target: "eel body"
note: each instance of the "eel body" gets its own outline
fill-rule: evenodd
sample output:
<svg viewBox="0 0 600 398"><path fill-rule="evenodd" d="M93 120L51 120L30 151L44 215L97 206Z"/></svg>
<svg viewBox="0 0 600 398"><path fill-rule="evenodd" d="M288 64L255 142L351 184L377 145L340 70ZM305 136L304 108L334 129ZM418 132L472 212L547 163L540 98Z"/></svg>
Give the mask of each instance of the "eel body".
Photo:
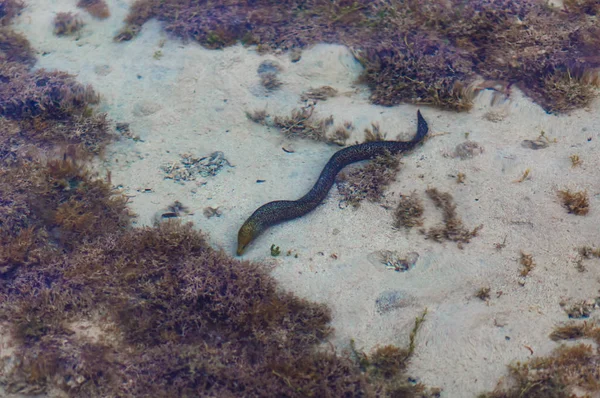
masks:
<svg viewBox="0 0 600 398"><path fill-rule="evenodd" d="M276 224L303 216L316 208L327 195L334 182L338 172L351 163L372 159L387 152L394 154L411 150L424 139L428 132L428 127L427 123L418 110L418 125L417 132L411 141L378 141L359 144L347 147L337 152L332 156L323 169L317 181L310 191L298 200L292 201L272 201L261 206L245 221L238 233L238 239L237 256L242 255L249 244L268 228Z"/></svg>

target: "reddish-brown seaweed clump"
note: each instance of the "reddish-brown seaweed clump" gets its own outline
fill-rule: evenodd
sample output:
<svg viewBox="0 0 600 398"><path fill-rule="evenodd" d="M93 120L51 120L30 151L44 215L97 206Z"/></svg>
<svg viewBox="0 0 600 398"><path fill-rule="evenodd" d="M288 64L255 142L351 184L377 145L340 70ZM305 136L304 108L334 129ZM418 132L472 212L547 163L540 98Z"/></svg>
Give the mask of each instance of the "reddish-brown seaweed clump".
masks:
<svg viewBox="0 0 600 398"><path fill-rule="evenodd" d="M23 8L25 4L20 0L0 0L0 25L5 26L9 24L16 15L18 15Z"/></svg>
<svg viewBox="0 0 600 398"><path fill-rule="evenodd" d="M461 0L439 1L406 1L372 2L367 0L331 2L326 0L316 0L307 4L301 1L259 2L231 1L227 7L202 3L182 3L176 0L136 0L126 20L127 26L117 35L116 40L131 40L148 19L157 18L163 22L166 30L180 37L197 41L209 48L220 48L240 42L249 45L257 45L258 51L294 50L322 42L340 43L349 46L365 68L362 79L372 90L371 100L377 104L392 105L404 102L433 105L461 111L469 109L475 91L502 85L502 92L509 96L511 85L516 84L549 112L563 112L586 106L597 95L594 86L600 85L598 52L600 48L600 37L596 21L598 6L595 0L566 1L562 9L550 7L545 0L490 0L467 2ZM473 85L477 74L489 81L481 85Z"/></svg>
<svg viewBox="0 0 600 398"><path fill-rule="evenodd" d="M98 102L98 96L91 87L80 84L69 74L57 71L51 72L43 70L29 71L28 66L13 62L0 64L0 79L3 83L0 87L0 114L2 121L0 128L5 134L0 134L0 163L8 158L14 159L15 153L31 146L47 149L57 145L77 145L83 147L90 153L100 153L105 146L114 136L109 130L109 124L105 115L95 113L91 106Z"/></svg>
<svg viewBox="0 0 600 398"><path fill-rule="evenodd" d="M104 0L79 0L76 6L84 9L91 15L96 18L100 19L104 19L110 17L110 11L107 4Z"/></svg>
<svg viewBox="0 0 600 398"><path fill-rule="evenodd" d="M582 343L577 344L561 345L552 354L544 357L536 357L524 363L520 362L510 365L510 377L499 383L497 388L492 392L479 395L483 398L554 397L596 396L600 390L600 375L597 367L600 362L600 355L597 347ZM597 324L585 322L574 322L559 326L550 334L550 338L555 341L589 339L594 340L597 344L600 340L600 329Z"/></svg>
<svg viewBox="0 0 600 398"><path fill-rule="evenodd" d="M77 15L70 12L60 12L55 15L54 21L54 33L58 36L69 36L74 34L78 32L84 25L83 21Z"/></svg>
<svg viewBox="0 0 600 398"><path fill-rule="evenodd" d="M32 66L35 62L33 51L27 39L21 34L13 31L8 25L12 22L13 18L19 14L24 7L24 3L19 0L0 0L0 63L7 62L20 62Z"/></svg>
<svg viewBox="0 0 600 398"><path fill-rule="evenodd" d="M74 396L340 396L360 396L368 393L389 394L400 391L410 396L424 391L424 386L407 384L403 375L413 350L417 324L408 350L392 348L373 354L373 368L362 370L350 357L316 347L331 333L329 310L323 305L312 303L280 290L264 265L240 261L210 247L202 233L176 221L166 221L154 227L132 228L125 198L111 188L110 180L92 175L76 153L67 153L62 157L45 161L18 159L18 164L0 165L0 321L16 343L15 354L20 359L5 375L8 390L13 392L57 389Z"/></svg>
<svg viewBox="0 0 600 398"><path fill-rule="evenodd" d="M73 76L60 71L32 70L35 60L31 46L25 37L13 31L7 23L22 9L22 3L12 0L0 0L0 43L0 165L15 162L18 158L35 149L45 150L66 145L78 147L88 153L101 153L106 144L115 137L109 132L109 124L105 115L96 113L92 106L98 102L99 97L91 87L77 82Z"/></svg>

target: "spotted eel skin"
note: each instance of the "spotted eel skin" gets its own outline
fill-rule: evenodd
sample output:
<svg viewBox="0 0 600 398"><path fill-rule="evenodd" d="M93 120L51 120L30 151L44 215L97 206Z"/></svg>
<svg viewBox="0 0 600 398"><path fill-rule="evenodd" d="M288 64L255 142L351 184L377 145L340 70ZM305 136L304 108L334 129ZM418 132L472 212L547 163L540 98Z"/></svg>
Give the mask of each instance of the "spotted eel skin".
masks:
<svg viewBox="0 0 600 398"><path fill-rule="evenodd" d="M418 125L417 132L411 141L402 142L398 141L380 141L363 143L347 147L337 152L332 156L323 169L317 181L310 191L300 199L293 201L272 201L261 206L248 218L239 230L238 238L237 256L242 255L250 243L268 228L274 225L303 216L313 210L324 200L333 184L336 176L344 167L352 163L372 159L387 152L394 154L411 150L424 139L428 132L428 125L418 110Z"/></svg>

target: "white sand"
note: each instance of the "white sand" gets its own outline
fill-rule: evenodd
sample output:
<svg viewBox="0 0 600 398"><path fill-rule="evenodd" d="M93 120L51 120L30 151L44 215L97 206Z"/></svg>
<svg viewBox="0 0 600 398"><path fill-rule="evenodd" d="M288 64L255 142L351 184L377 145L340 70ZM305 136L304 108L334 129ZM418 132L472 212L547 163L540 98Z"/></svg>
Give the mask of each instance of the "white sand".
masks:
<svg viewBox="0 0 600 398"><path fill-rule="evenodd" d="M368 202L356 210L338 208L339 194L334 186L324 205L302 218L271 229L251 246L245 258L274 262L273 274L284 288L333 308L334 344L345 349L352 337L365 351L382 344L406 345L415 318L426 308L429 312L417 339L417 350L408 373L424 383L442 388L445 397L469 397L493 388L512 361L532 358L528 346L538 355L545 355L558 345L547 338L554 325L568 319L558 302L598 297L599 261L586 261L587 272L575 270L576 246L599 244L599 182L600 102L566 116L550 116L515 89L509 102L491 107L489 91L480 94L472 111L460 114L421 107L433 133L449 133L434 137L403 160L404 166L386 195L386 202L395 207L400 193L416 192L426 200L425 227L437 225L441 214L425 196L425 188L434 187L453 194L466 227L485 225L479 236L461 250L452 242L442 244L427 240L415 230L408 233L392 229L392 211ZM187 218L209 234L212 244L234 254L238 227L258 206L270 200L298 198L312 186L324 164L337 148L320 143L284 140L278 131L248 122L244 111L265 108L271 113L285 115L300 105L300 94L308 88L329 85L343 92L357 91L353 95L334 98L316 105L319 116L333 115L337 124L349 120L357 127L351 141L362 139L362 130L377 121L390 138L412 136L416 127L416 107L407 105L388 108L369 105L367 88L353 84L362 69L344 46L320 45L304 52L299 63L291 63L287 54L259 56L254 50L238 46L219 51L206 50L195 44L168 39L156 21L146 24L138 38L128 43L113 43L112 38L120 28L131 0L109 0L112 17L98 22L81 12L87 24L79 40L54 37L51 24L56 11L76 11L73 0L28 0L29 6L17 21L16 29L26 34L39 55L37 67L63 70L77 75L80 82L89 83L103 96L101 108L115 122L128 122L143 143L125 139L110 148L106 162L114 180L131 198L131 208L139 214L138 225L149 225L155 213L177 199L195 212ZM178 160L182 152L202 156L221 150L233 165L216 176L183 185L165 179L159 166ZM401 274L370 263L367 255L381 249L421 254L413 270ZM591 211L587 216L570 215L561 207L556 191L565 188L589 191ZM256 69L267 58L281 64L283 89L267 97L262 94ZM485 148L484 154L465 160L443 156L463 142L466 134ZM541 151L521 147L523 139L536 139L542 130L558 142ZM396 292L398 308L383 314L376 312L376 298L389 291ZM521 250L532 254L537 265L521 287L519 258ZM299 253L299 257L270 257L270 244ZM492 287L488 305L472 295L483 286ZM224 215L207 219L201 211L208 206L219 207ZM484 118L488 111L504 113L504 120L494 123ZM583 166L571 168L570 155L579 153ZM513 183L530 167L531 177L522 183ZM452 174L466 173L466 184L458 184ZM296 153L286 154L280 147L292 144ZM493 247L506 237L506 247L499 252ZM158 49L164 56L153 58Z"/></svg>

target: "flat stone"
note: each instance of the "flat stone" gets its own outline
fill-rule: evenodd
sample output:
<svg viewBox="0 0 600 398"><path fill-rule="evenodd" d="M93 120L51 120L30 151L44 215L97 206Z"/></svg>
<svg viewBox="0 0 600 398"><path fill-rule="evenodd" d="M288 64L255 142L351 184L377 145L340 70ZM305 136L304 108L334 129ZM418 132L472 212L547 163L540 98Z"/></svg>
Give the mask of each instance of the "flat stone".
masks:
<svg viewBox="0 0 600 398"><path fill-rule="evenodd" d="M548 147L549 146L548 142L541 140L525 140L521 142L522 147L534 150L544 149Z"/></svg>
<svg viewBox="0 0 600 398"><path fill-rule="evenodd" d="M413 300L403 292L399 290L390 290L384 292L379 295L375 301L375 305L378 313L383 314L387 313L396 309L403 308L410 306Z"/></svg>

